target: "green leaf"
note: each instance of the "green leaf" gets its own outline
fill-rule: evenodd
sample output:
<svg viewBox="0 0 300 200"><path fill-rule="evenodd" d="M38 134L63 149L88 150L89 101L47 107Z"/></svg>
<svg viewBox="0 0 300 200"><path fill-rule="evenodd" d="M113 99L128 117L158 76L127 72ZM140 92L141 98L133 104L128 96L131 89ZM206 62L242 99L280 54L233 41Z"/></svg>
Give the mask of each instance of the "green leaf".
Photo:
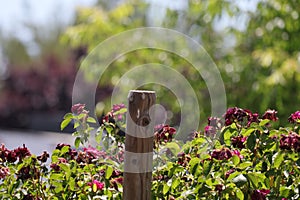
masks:
<svg viewBox="0 0 300 200"><path fill-rule="evenodd" d="M111 125L107 125L109 126L105 126L105 129L108 135L112 135L111 134L114 129L115 128Z"/></svg>
<svg viewBox="0 0 300 200"><path fill-rule="evenodd" d="M71 147L68 146L64 146L60 151L60 155L64 155L65 153L69 152L69 148Z"/></svg>
<svg viewBox="0 0 300 200"><path fill-rule="evenodd" d="M230 145L231 143L231 138L234 133L230 131L232 130L231 129L227 129L224 134L224 141L226 145Z"/></svg>
<svg viewBox="0 0 300 200"><path fill-rule="evenodd" d="M252 166L252 162L248 161L241 163L238 165L238 168L243 170L247 168L248 167Z"/></svg>
<svg viewBox="0 0 300 200"><path fill-rule="evenodd" d="M217 185L219 182L214 178L210 178L206 180L205 183L209 186L211 187Z"/></svg>
<svg viewBox="0 0 300 200"><path fill-rule="evenodd" d="M270 130L269 135L269 137L276 136L280 135L278 133L280 132L277 130Z"/></svg>
<svg viewBox="0 0 300 200"><path fill-rule="evenodd" d="M211 157L209 153L201 153L199 157L201 160L206 160L210 158Z"/></svg>
<svg viewBox="0 0 300 200"><path fill-rule="evenodd" d="M168 183L164 183L163 188L163 195L167 194L169 191L172 184L172 181L174 180L170 179L166 182Z"/></svg>
<svg viewBox="0 0 300 200"><path fill-rule="evenodd" d="M236 172L231 173L227 179L229 181L236 177L236 176L240 175L240 172L238 171L234 171Z"/></svg>
<svg viewBox="0 0 300 200"><path fill-rule="evenodd" d="M75 129L79 127L80 125L81 124L77 121L75 121L73 128Z"/></svg>
<svg viewBox="0 0 300 200"><path fill-rule="evenodd" d="M81 140L80 137L76 137L75 142L74 143L76 148L79 148Z"/></svg>
<svg viewBox="0 0 300 200"><path fill-rule="evenodd" d="M290 152L286 155L288 155L288 159L289 158L295 162L299 160L299 154L294 152Z"/></svg>
<svg viewBox="0 0 300 200"><path fill-rule="evenodd" d="M95 139L98 144L100 144L101 140L102 140L103 132L104 128L102 126L100 127L99 128L96 133L95 135Z"/></svg>
<svg viewBox="0 0 300 200"><path fill-rule="evenodd" d="M190 170L191 174L195 175L195 174L197 171L198 165L200 161L200 159L196 157L194 158L192 158L189 163L190 166Z"/></svg>
<svg viewBox="0 0 300 200"><path fill-rule="evenodd" d="M219 140L217 140L214 145L214 148L217 149L221 149L223 147Z"/></svg>
<svg viewBox="0 0 300 200"><path fill-rule="evenodd" d="M264 126L271 121L269 119L265 119L261 121L260 120L259 126Z"/></svg>
<svg viewBox="0 0 300 200"><path fill-rule="evenodd" d="M247 176L252 183L256 188L263 186L264 186L264 180L266 179L265 175L259 172L250 172L252 173L248 173Z"/></svg>
<svg viewBox="0 0 300 200"><path fill-rule="evenodd" d="M58 155L54 154L52 154L51 159L53 163L59 162L58 161Z"/></svg>
<svg viewBox="0 0 300 200"><path fill-rule="evenodd" d="M236 197L240 200L244 200L244 195L242 191L240 190L242 189L237 188L235 189Z"/></svg>
<svg viewBox="0 0 300 200"><path fill-rule="evenodd" d="M70 168L69 164L64 163L60 163L59 165L61 168L65 173L69 173L70 172Z"/></svg>
<svg viewBox="0 0 300 200"><path fill-rule="evenodd" d="M63 186L61 184L57 184L56 186L55 184L55 190L54 188L55 193L61 193L59 192L63 191Z"/></svg>
<svg viewBox="0 0 300 200"><path fill-rule="evenodd" d="M246 143L248 150L249 148L252 152L254 150L256 143L256 136L253 132L247 139Z"/></svg>
<svg viewBox="0 0 300 200"><path fill-rule="evenodd" d="M210 172L211 169L213 165L214 164L210 161L204 161L203 168L203 172L206 177Z"/></svg>
<svg viewBox="0 0 300 200"><path fill-rule="evenodd" d="M287 198L288 198L290 191L292 191L292 189L288 187L284 186L280 186L280 196Z"/></svg>
<svg viewBox="0 0 300 200"><path fill-rule="evenodd" d="M196 187L195 192L197 192L199 194L203 194L207 192L211 191L211 188L204 183L202 184L201 184L197 186Z"/></svg>
<svg viewBox="0 0 300 200"><path fill-rule="evenodd" d="M87 120L87 122L92 123L96 123L96 120L92 117L88 117Z"/></svg>
<svg viewBox="0 0 300 200"><path fill-rule="evenodd" d="M280 151L276 153L272 156L272 162L274 167L277 168L279 167L284 159L284 154L285 156L284 152Z"/></svg>
<svg viewBox="0 0 300 200"><path fill-rule="evenodd" d="M93 192L97 192L97 186L94 182L92 188Z"/></svg>
<svg viewBox="0 0 300 200"><path fill-rule="evenodd" d="M245 137L247 137L253 133L256 129L254 128L250 128L246 130L247 131L242 132L242 136Z"/></svg>
<svg viewBox="0 0 300 200"><path fill-rule="evenodd" d="M181 150L179 145L175 142L170 142L166 144L164 148L169 149L172 153L173 155L177 155Z"/></svg>
<svg viewBox="0 0 300 200"><path fill-rule="evenodd" d="M71 177L68 182L71 192L72 191L76 190L75 189L75 179Z"/></svg>
<svg viewBox="0 0 300 200"><path fill-rule="evenodd" d="M207 140L203 137L200 136L199 138L194 138L196 139L192 140L192 145L199 145L199 146L207 142Z"/></svg>
<svg viewBox="0 0 300 200"><path fill-rule="evenodd" d="M73 114L71 113L66 113L63 118L64 119L68 119L73 118Z"/></svg>
<svg viewBox="0 0 300 200"><path fill-rule="evenodd" d="M82 113L77 116L78 119L82 119L86 117L87 114L86 113Z"/></svg>
<svg viewBox="0 0 300 200"><path fill-rule="evenodd" d="M239 187L243 186L246 182L247 184L247 179L243 174L239 174L239 175L232 179L233 184L234 183Z"/></svg>
<svg viewBox="0 0 300 200"><path fill-rule="evenodd" d="M230 126L231 129L237 130L238 129L236 123L232 123Z"/></svg>
<svg viewBox="0 0 300 200"><path fill-rule="evenodd" d="M72 119L70 118L66 118L68 119L65 119L62 121L60 127L62 131L69 123L70 123Z"/></svg>
<svg viewBox="0 0 300 200"><path fill-rule="evenodd" d="M107 166L105 173L105 178L108 179L110 178L113 172L113 168L111 166Z"/></svg>
<svg viewBox="0 0 300 200"><path fill-rule="evenodd" d="M64 175L62 174L57 173L53 173L51 174L50 175L50 179L55 180L63 180L64 179Z"/></svg>
<svg viewBox="0 0 300 200"><path fill-rule="evenodd" d="M176 180L175 178L172 182L172 184L171 188L174 190L177 188L180 183L180 180L176 178Z"/></svg>
<svg viewBox="0 0 300 200"><path fill-rule="evenodd" d="M240 163L240 159L239 156L235 155L233 155L232 160L234 165L236 166Z"/></svg>
<svg viewBox="0 0 300 200"><path fill-rule="evenodd" d="M22 163L18 165L17 168L18 171L22 169L20 168L23 168L25 164L26 163Z"/></svg>

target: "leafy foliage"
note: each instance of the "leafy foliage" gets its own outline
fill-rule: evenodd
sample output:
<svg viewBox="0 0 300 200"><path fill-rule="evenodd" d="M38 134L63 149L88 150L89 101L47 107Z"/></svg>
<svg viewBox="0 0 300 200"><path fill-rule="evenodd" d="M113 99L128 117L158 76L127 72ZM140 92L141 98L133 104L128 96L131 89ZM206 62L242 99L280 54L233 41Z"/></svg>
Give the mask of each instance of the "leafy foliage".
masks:
<svg viewBox="0 0 300 200"><path fill-rule="evenodd" d="M157 21L148 15L153 5L141 0L132 1L126 1L111 9L101 9L101 7L79 9L76 24L68 28L62 40L74 46L82 45L87 46L90 51L98 44L109 37L126 30L153 25L177 30L191 37L201 44L216 63L222 75L227 93L227 101L229 105L243 107L262 112L269 108L276 108L279 112L280 119L286 119L291 112L297 109L296 105L300 97L297 92L299 84L299 53L297 49L299 28L299 16L300 8L296 1L259 1L255 4L251 2L253 8L245 9L244 3L236 1L207 1L191 0L186 2L186 7L181 9L166 8L166 14ZM196 92L202 107L200 115L208 118L210 105L206 100L209 94L202 78L195 73L190 65L178 57L167 52L145 50L128 53L121 59L111 64L110 70L106 74L104 80L99 85L113 86L117 77L118 78L128 70L128 66L135 66L146 63L160 63L173 67L187 78ZM150 86L146 89L155 89L161 98L161 102L165 102L166 106L175 113L180 112L176 101L170 101L172 94L168 94L164 88ZM278 120L278 124L283 125L287 124L287 120ZM173 121L175 124L177 119L175 114Z"/></svg>
<svg viewBox="0 0 300 200"><path fill-rule="evenodd" d="M212 117L208 119L208 126L216 128L192 133L190 140L185 143L172 139L177 130L167 125L157 126L154 136L154 162L152 186L152 199L253 199L299 199L300 173L300 145L299 110L290 115L292 125L284 128L273 128L274 121L278 120L275 110L268 110L260 117L251 111L235 107L228 109L224 116L227 125L222 125L222 120ZM111 111L102 118L103 122L98 130L98 134L105 134L100 137L96 134L99 144L96 148L92 147L77 148L86 143L92 129L88 123L95 123L89 116L83 104L77 104L72 107L72 113L66 114L61 124L62 128L71 121L80 131L76 133L79 142L75 142L76 149L67 144L58 144L51 156L51 163L46 163L49 155L46 151L39 156L33 155L25 146L9 151L3 144L0 149L0 192L2 199L121 199L123 178L122 165L124 153L124 134L120 128L125 122L126 109L123 104L115 105ZM253 121L253 115L258 117Z"/></svg>

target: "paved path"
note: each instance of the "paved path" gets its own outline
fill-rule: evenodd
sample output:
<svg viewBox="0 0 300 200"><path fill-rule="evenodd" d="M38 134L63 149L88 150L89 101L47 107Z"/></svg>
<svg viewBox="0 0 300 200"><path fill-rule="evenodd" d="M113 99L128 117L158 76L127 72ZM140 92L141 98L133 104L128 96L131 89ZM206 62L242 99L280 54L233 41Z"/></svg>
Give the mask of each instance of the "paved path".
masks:
<svg viewBox="0 0 300 200"><path fill-rule="evenodd" d="M65 143L73 145L74 143L74 137L70 134L63 133L47 132L26 131L22 131L0 130L0 144L3 143L10 150L19 147L17 146L21 146L24 144L29 148L30 152L34 154L39 155L45 150L49 152L50 153L55 148L58 143Z"/></svg>

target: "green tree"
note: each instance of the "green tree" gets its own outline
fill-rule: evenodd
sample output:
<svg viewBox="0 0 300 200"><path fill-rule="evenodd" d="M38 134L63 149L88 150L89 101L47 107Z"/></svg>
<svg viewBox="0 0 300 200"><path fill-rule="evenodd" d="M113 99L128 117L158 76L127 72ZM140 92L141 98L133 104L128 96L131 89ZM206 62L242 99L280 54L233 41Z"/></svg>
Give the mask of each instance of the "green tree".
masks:
<svg viewBox="0 0 300 200"><path fill-rule="evenodd" d="M177 30L188 35L200 43L206 49L221 71L226 89L228 106L236 106L248 108L261 114L268 108L277 109L281 119L287 119L288 115L299 108L297 104L300 99L298 90L300 78L299 71L299 56L298 45L300 41L297 36L299 29L299 15L300 7L296 1L269 0L259 1L255 9L242 9L241 3L236 1L210 1L190 0L185 9L172 9L168 8L162 20L162 27ZM150 19L147 14L150 4L143 1L126 1L111 9L104 9L100 6L78 10L76 23L68 28L62 40L69 43L73 46L86 46L90 50L105 39L120 32L134 28L147 26ZM103 83L108 87L114 85L114 80L122 75L127 70L126 66L134 66L140 63L156 62L172 66L187 78L197 93L200 103L204 107L201 111L203 122L210 112L209 94L202 78L196 74L187 62L175 55L167 54L164 60L159 59L159 51L145 51L128 53L120 62L114 62L104 78ZM179 105L166 94L164 89L155 88L163 102L167 102L170 109L175 112L179 112ZM237 23L234 25L226 24L226 29L215 29L223 24L225 20ZM245 24L245 28L241 30L240 23ZM279 124L284 124L288 121L282 120Z"/></svg>
<svg viewBox="0 0 300 200"><path fill-rule="evenodd" d="M77 19L74 25L68 28L61 40L70 44L74 47L83 46L87 46L89 51L92 51L94 47L104 40L114 35L133 28L147 27L150 20L148 13L151 5L143 1L124 1L123 3L109 10L105 9L101 6L97 6L90 8L79 8L77 15ZM199 99L201 106L201 114L205 122L210 112L210 101L207 101L209 94L204 81L197 71L185 60L174 54L155 49L144 49L128 53L118 60L112 63L101 80L100 86L107 87L113 86L120 77L132 67L147 63L159 63L164 65L171 66L183 75L190 83L195 90ZM213 22L219 18L223 5L229 9L229 2L222 2L220 6L217 1L191 1L188 10L183 10L166 8L166 13L163 17L162 22L163 27L174 29L187 34L199 41L205 41L205 48L212 50L218 44L223 42L221 36L213 30ZM157 93L160 102L168 109L175 113L174 122L179 120L180 107L178 102L172 92L165 88L154 85L148 85L143 88L154 89ZM213 10L216 5L220 11Z"/></svg>
<svg viewBox="0 0 300 200"><path fill-rule="evenodd" d="M234 52L230 55L230 61L234 66L239 75L239 81L232 85L227 84L228 93L235 94L229 96L229 100L230 104L245 107L262 112L264 110L268 108L278 109L280 118L282 119L281 124L286 124L288 115L296 110L299 110L299 103L300 98L299 89L300 76L299 72L300 68L299 63L300 62L299 51L300 40L298 36L300 29L299 16L300 6L296 1L268 0L259 2L256 11L249 13L249 22L246 31L235 32L237 40Z"/></svg>

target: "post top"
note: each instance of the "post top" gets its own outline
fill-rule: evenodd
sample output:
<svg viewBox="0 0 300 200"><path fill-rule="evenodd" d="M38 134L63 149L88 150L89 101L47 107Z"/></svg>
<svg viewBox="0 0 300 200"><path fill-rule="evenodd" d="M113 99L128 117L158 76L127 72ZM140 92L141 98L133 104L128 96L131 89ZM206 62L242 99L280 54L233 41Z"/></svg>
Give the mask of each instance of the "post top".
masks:
<svg viewBox="0 0 300 200"><path fill-rule="evenodd" d="M130 90L129 93L155 93L155 91L143 90Z"/></svg>

